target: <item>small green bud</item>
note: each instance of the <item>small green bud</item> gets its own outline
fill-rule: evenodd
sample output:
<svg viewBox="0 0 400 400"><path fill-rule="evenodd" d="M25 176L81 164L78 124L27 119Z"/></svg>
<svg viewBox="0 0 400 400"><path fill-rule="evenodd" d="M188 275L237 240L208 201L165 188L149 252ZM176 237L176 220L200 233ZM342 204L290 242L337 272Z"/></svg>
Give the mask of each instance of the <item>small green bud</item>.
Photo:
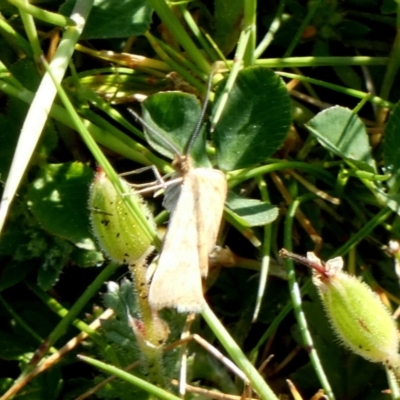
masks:
<svg viewBox="0 0 400 400"><path fill-rule="evenodd" d="M313 283L317 288L324 307L332 326L343 344L355 353L370 361L383 363L394 369L398 369L400 362L399 353L399 338L396 324L389 311L368 285L362 282L356 277L343 272L343 259L339 256L324 263L311 252L307 252L307 260L303 257L281 250L281 256L292 258L313 268Z"/></svg>
<svg viewBox="0 0 400 400"><path fill-rule="evenodd" d="M139 225L134 217L127 208L124 201L117 192L103 170L99 168L96 174L90 190L89 204L90 218L93 230L98 242L103 250L110 259L119 263L131 265L143 261L153 249L152 243L141 229ZM126 190L126 194L130 196L134 196L151 224L156 226L150 212L141 198L129 185L126 181L120 178L122 183Z"/></svg>

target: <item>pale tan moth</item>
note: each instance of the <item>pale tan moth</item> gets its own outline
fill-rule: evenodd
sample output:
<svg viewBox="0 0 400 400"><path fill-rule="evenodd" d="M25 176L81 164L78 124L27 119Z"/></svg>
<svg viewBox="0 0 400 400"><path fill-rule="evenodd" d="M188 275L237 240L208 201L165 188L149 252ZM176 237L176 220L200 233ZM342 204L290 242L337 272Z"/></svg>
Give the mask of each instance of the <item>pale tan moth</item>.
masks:
<svg viewBox="0 0 400 400"><path fill-rule="evenodd" d="M174 165L177 172L177 176L183 178L180 183L167 187L163 204L170 213L170 220L156 269L151 279L149 295L149 300L151 307L158 310L167 307L175 308L180 312L200 312L204 303L202 283L202 277L206 277L208 273L208 257L215 246L223 212L224 204L227 193L227 184L225 176L221 171L209 168L194 168L188 154L199 133L208 102L208 95L202 108L200 117L185 147L183 154L169 142L161 138L172 150L175 155ZM159 134L146 124L145 128L149 129L159 137Z"/></svg>

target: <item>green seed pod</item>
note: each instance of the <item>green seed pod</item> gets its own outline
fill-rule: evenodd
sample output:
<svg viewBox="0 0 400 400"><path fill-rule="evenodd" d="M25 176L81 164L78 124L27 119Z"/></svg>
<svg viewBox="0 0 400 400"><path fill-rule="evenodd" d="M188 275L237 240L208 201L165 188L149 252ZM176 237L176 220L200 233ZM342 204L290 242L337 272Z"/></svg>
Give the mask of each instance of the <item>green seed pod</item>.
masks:
<svg viewBox="0 0 400 400"><path fill-rule="evenodd" d="M386 307L368 285L362 282L356 277L343 272L343 259L338 257L328 261L324 264L310 251L306 256L311 265L317 263L323 270L313 269L313 282L317 288L327 315L334 329L344 345L357 354L370 361L383 363L396 369L399 365L399 338L396 324Z"/></svg>
<svg viewBox="0 0 400 400"><path fill-rule="evenodd" d="M117 192L103 170L99 168L96 174L90 190L89 204L90 216L93 231L102 249L110 259L119 263L132 265L143 261L153 249L152 243L141 229L139 225L134 217L127 208L124 201ZM126 190L126 194L130 196L134 196L151 224L155 227L153 217L140 196L131 188L125 180L121 179L121 181Z"/></svg>

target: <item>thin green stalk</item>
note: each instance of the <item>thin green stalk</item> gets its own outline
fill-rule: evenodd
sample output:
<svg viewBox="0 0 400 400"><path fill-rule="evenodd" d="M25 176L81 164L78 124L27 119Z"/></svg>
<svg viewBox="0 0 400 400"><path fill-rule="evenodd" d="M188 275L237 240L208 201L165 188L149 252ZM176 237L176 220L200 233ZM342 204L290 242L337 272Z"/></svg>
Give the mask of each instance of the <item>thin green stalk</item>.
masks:
<svg viewBox="0 0 400 400"><path fill-rule="evenodd" d="M168 6L165 0L148 0L148 2L158 15L163 22L174 36L174 37L187 53L189 58L208 76L210 71L210 68L208 63L204 56L194 43L186 31L181 24L178 18L173 13Z"/></svg>
<svg viewBox="0 0 400 400"><path fill-rule="evenodd" d="M391 90L395 79L397 74L400 67L400 3L397 1L397 12L396 27L397 31L395 39L392 47L384 77L381 88L380 93L380 97L384 99L388 99Z"/></svg>
<svg viewBox="0 0 400 400"><path fill-rule="evenodd" d="M118 53L107 51L94 50L78 43L74 46L76 50L100 59L109 61L115 64L117 64L136 69L135 70L131 70L133 74L137 70L148 73L162 79L165 78L165 74L171 72L170 66L165 62L147 57L132 54L122 53Z"/></svg>
<svg viewBox="0 0 400 400"><path fill-rule="evenodd" d="M194 36L199 42L204 50L212 61L215 62L219 60L219 59L213 50L210 46L197 24L192 15L188 10L186 3L178 6L179 7L183 17L189 28L192 32Z"/></svg>
<svg viewBox="0 0 400 400"><path fill-rule="evenodd" d="M250 228L248 223L241 217L228 208L225 208L224 213L224 219L231 225L236 229L248 240L249 240L252 245L257 248L261 246L262 244L255 234L253 230Z"/></svg>
<svg viewBox="0 0 400 400"><path fill-rule="evenodd" d="M56 94L56 90L49 74L45 74L39 86L25 120L20 134L8 177L5 183L0 209L0 234L2 230L7 216L10 205L14 198L16 192L40 137ZM80 36L93 4L92 0L78 0L72 13L77 20L77 26L67 28L51 63L51 67L57 80L61 81L74 50L74 46ZM35 55L39 53L34 50ZM27 15L27 19L32 18Z"/></svg>
<svg viewBox="0 0 400 400"><path fill-rule="evenodd" d="M243 182L249 179L254 178L260 175L267 174L271 172L287 169L298 169L310 172L318 176L322 180L332 186L334 185L335 181L332 175L323 168L304 162L291 161L283 160L275 160L271 161L267 161L271 163L259 167L230 172L228 175L229 176L228 187L231 189Z"/></svg>
<svg viewBox="0 0 400 400"><path fill-rule="evenodd" d="M60 337L64 335L68 328L74 321L78 315L88 303L99 291L104 284L115 272L119 267L121 266L115 263L110 263L102 270L94 280L86 289L83 294L79 297L69 310L60 310L56 311L61 313L62 320L57 324L48 336L47 343L47 347L52 346ZM81 324L77 321L79 329L88 333L92 334L92 330L87 331L86 324ZM55 310L59 308L55 303L53 298L53 306Z"/></svg>
<svg viewBox="0 0 400 400"><path fill-rule="evenodd" d="M284 57L289 57L299 42L304 31L309 24L312 18L320 5L322 0L316 0L308 3L310 7L309 8L307 13L291 42L284 54Z"/></svg>
<svg viewBox="0 0 400 400"><path fill-rule="evenodd" d="M355 234L342 246L335 251L330 257L331 258L338 256L342 256L348 252L349 250L353 248L367 236L371 232L378 226L384 222L388 218L392 215L393 211L387 207L385 207L372 218Z"/></svg>
<svg viewBox="0 0 400 400"><path fill-rule="evenodd" d="M189 71L191 71L199 76L206 82L208 76L202 73L202 71L195 65L163 42L154 37L148 30L144 35L146 37L156 53L158 54L160 58L170 65L171 69L177 72L189 83L201 92L204 92L204 86L195 78L192 75Z"/></svg>
<svg viewBox="0 0 400 400"><path fill-rule="evenodd" d="M61 85L54 79L53 82L58 92L58 94L66 109L74 122L76 130L80 133L83 140L100 166L102 167L114 186L117 192L125 204L125 205L135 218L142 232L157 248L161 248L161 243L158 237L142 211L142 208L137 199L132 196L125 196L125 189L114 169L86 128L73 106ZM45 61L43 60L46 69L49 73L52 78L54 76Z"/></svg>
<svg viewBox="0 0 400 400"><path fill-rule="evenodd" d="M37 30L35 24L33 17L28 13L22 9L18 9L24 26L25 32L27 36L33 51L34 59L35 63L38 64L42 54L42 50L41 48ZM24 5L29 5L28 0L21 0L26 4Z"/></svg>
<svg viewBox="0 0 400 400"><path fill-rule="evenodd" d="M193 73L197 74L200 77L205 81L207 81L208 75L204 74L198 67L185 57L163 41L158 39L153 36L148 32L146 33L151 36L154 41L168 54L176 60L177 64L183 66ZM196 82L190 74L190 73L186 72L187 77L189 78L188 82L193 83L191 81Z"/></svg>
<svg viewBox="0 0 400 400"><path fill-rule="evenodd" d="M148 40L150 44L161 59L169 65L171 69L179 73L183 77L191 84L199 90L203 91L204 89L198 81L192 76L190 74L186 69L181 66L181 64L172 59L166 52L162 46L160 41L158 41L151 35L148 30L144 35Z"/></svg>
<svg viewBox="0 0 400 400"><path fill-rule="evenodd" d="M0 15L0 32L1 34L15 51L19 54L23 53L25 55L30 58L34 55L28 41L14 29L2 15Z"/></svg>
<svg viewBox="0 0 400 400"><path fill-rule="evenodd" d="M203 30L202 30L204 35L207 40L211 45L214 50L217 54L218 55L217 59L224 64L226 69L229 70L231 69L225 56L220 49L217 44L213 39L210 34L209 34Z"/></svg>
<svg viewBox="0 0 400 400"><path fill-rule="evenodd" d="M219 320L212 311L207 304L202 311L202 316L205 320L226 351L232 359L246 375L250 382L251 386L262 400L279 400L273 392L264 379L250 362Z"/></svg>
<svg viewBox="0 0 400 400"><path fill-rule="evenodd" d="M301 293L297 284L294 269L294 265L293 260L285 259L288 271L288 278L289 288L293 304L293 308L299 325L300 331L303 341L303 345L307 347L310 359L319 380L327 395L332 400L336 399L334 395L318 355L314 346L313 340L309 331L308 326L302 307ZM293 229L293 222L297 209L300 204L300 200L296 198L290 206L285 220L284 231L284 246L288 251L292 251Z"/></svg>
<svg viewBox="0 0 400 400"><path fill-rule="evenodd" d="M0 82L3 81L5 82L5 86L11 85L11 86L16 92L21 91L25 94L28 92L21 83L17 80L3 63L0 59Z"/></svg>
<svg viewBox="0 0 400 400"><path fill-rule="evenodd" d="M63 89L58 83L54 80L59 96L67 110L73 118L77 129L81 134L83 139L95 158L104 169L127 208L132 214L136 220L143 234L159 249L161 245L160 241L142 210L139 200L132 196L124 196L124 187L110 164L85 128ZM162 385L164 384L164 374L161 355L163 349L158 344L157 338L159 334L155 326L156 320L148 302L148 295L139 298L138 304L145 332L143 343L141 347L142 352L147 362L149 370L155 380ZM145 269L142 265L132 266L131 271L134 278L134 282L138 296L141 296L140 288L147 287L147 282L145 276ZM44 64L47 70L48 65Z"/></svg>
<svg viewBox="0 0 400 400"><path fill-rule="evenodd" d="M8 0L8 2L12 4L21 10L35 18L36 18L52 25L63 27L63 28L70 25L74 27L75 23L72 19L61 14L50 12L30 4L23 0Z"/></svg>
<svg viewBox="0 0 400 400"><path fill-rule="evenodd" d="M391 393L390 393L392 400L400 400L400 391L399 382L398 382L394 373L389 367L385 366L385 370L387 377L388 382Z"/></svg>
<svg viewBox="0 0 400 400"><path fill-rule="evenodd" d="M257 319L261 308L261 304L263 299L266 288L271 257L270 255L272 242L272 225L271 223L264 226L264 237L262 247L262 251L261 268L255 308L253 314L252 322L255 322ZM266 183L264 179L260 175L255 179L257 179L258 187L261 194L261 198L265 203L270 203L269 196Z"/></svg>
<svg viewBox="0 0 400 400"><path fill-rule="evenodd" d="M123 156L128 159L147 165L156 165L159 170L166 174L172 171L171 166L162 159L158 157L147 148L133 140L104 119L93 113L88 113L94 119L102 124L105 129L101 129L89 120L83 119L83 122L89 132L96 142L109 149ZM0 90L10 96L15 97L28 104L32 102L34 94L24 88L18 88L5 82L0 79ZM50 111L49 116L69 127L75 130L75 125L70 116L64 108L54 103Z"/></svg>
<svg viewBox="0 0 400 400"><path fill-rule="evenodd" d="M312 78L307 77L300 75L277 71L276 73L281 76L286 77L292 79L297 79L301 81L307 82L323 87L357 98L363 99L366 97L367 93L360 91L337 85L328 83L323 81ZM372 96L367 100L372 103L384 107L393 108L394 104L388 101L387 101L380 97L376 96Z"/></svg>
<svg viewBox="0 0 400 400"><path fill-rule="evenodd" d="M236 50L234 58L235 61L233 65L220 97L219 98L217 104L213 108L213 114L210 119L210 127L212 133L220 118L227 101L230 93L236 80L237 76L239 72L242 67L242 62L249 40L251 33L251 28L247 28L242 30Z"/></svg>
<svg viewBox="0 0 400 400"><path fill-rule="evenodd" d="M79 359L107 373L107 374L114 375L119 378L145 391L154 396L158 399L173 400L181 400L180 398L152 384L129 373L120 369L89 357L78 355Z"/></svg>
<svg viewBox="0 0 400 400"><path fill-rule="evenodd" d="M309 57L294 57L280 58L258 59L255 64L258 65L273 68L315 67L320 66L325 66L329 67L336 66L386 66L390 58L386 57L354 56L350 57L317 57L311 56ZM235 61L229 61L231 66Z"/></svg>
<svg viewBox="0 0 400 400"><path fill-rule="evenodd" d="M243 59L243 66L250 66L254 64L255 60L255 50L257 34L256 16L257 2L256 0L248 0L244 2L244 11L243 24L244 30L250 29L249 41L248 41Z"/></svg>
<svg viewBox="0 0 400 400"><path fill-rule="evenodd" d="M285 5L285 0L280 0L278 6L275 17L271 23L268 31L255 50L254 55L255 59L258 59L265 51L273 40L275 35L279 29L281 25L283 12Z"/></svg>

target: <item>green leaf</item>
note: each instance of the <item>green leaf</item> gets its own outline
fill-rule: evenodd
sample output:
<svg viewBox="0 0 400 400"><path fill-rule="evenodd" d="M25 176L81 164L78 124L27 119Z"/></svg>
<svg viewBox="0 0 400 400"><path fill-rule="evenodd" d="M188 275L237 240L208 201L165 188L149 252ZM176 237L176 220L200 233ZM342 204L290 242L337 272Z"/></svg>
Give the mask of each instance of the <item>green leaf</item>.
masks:
<svg viewBox="0 0 400 400"><path fill-rule="evenodd" d="M214 138L218 152L217 156L219 168L227 171L251 166L261 162L274 153L282 144L287 134L291 119L291 107L288 93L283 82L272 70L262 67L251 67L244 69L240 72L229 96L223 112L214 132Z"/></svg>
<svg viewBox="0 0 400 400"><path fill-rule="evenodd" d="M198 99L193 95L180 92L163 92L148 97L142 104L143 118L146 123L157 132L145 128L145 132L146 138L151 146L161 154L172 159L175 155L171 147L171 143L178 151L181 156L200 117L201 105ZM194 161L195 167L210 167L210 163L206 155L205 146L205 131L203 128L199 135L189 153Z"/></svg>
<svg viewBox="0 0 400 400"><path fill-rule="evenodd" d="M351 110L339 106L335 106L321 112L316 115L306 126L310 133L314 135L315 137L323 147L340 157L354 162L358 168L371 172L376 172L375 162L371 154L371 149L368 136L364 125L357 115L353 114Z"/></svg>
<svg viewBox="0 0 400 400"><path fill-rule="evenodd" d="M227 204L229 208L241 217L248 223L250 227L255 226L262 226L268 224L272 222L278 217L279 211L277 207L273 205L254 199L250 199L244 198L240 196L233 192L228 192Z"/></svg>
<svg viewBox="0 0 400 400"><path fill-rule="evenodd" d="M63 268L67 263L70 254L72 250L72 246L64 240L54 237L44 256L44 259L39 270L38 277L38 285L44 290L48 290L54 286L58 280Z"/></svg>
<svg viewBox="0 0 400 400"><path fill-rule="evenodd" d="M391 172L392 176L388 182L390 188L392 193L398 192L400 185L400 103L397 103L393 109L386 125L383 143L384 159L387 172Z"/></svg>
<svg viewBox="0 0 400 400"><path fill-rule="evenodd" d="M214 3L215 25L215 33L213 38L216 43L223 54L229 54L236 45L242 28L241 24L244 10L244 0L216 0Z"/></svg>
<svg viewBox="0 0 400 400"><path fill-rule="evenodd" d="M359 73L353 67L347 66L342 66L340 67L333 67L334 70L336 74L343 83L347 86L358 90L362 90L363 88L363 81Z"/></svg>
<svg viewBox="0 0 400 400"><path fill-rule="evenodd" d="M146 0L121 0L116 2L107 0L95 0L94 5L81 37L83 39L118 38L125 38L131 36L137 36L141 35L150 28L152 10ZM76 1L74 0L67 0L60 8L60 12L64 15L69 16Z"/></svg>
<svg viewBox="0 0 400 400"><path fill-rule="evenodd" d="M44 167L39 173L37 177L30 187L27 194L27 200L32 212L38 220L44 229L60 237L70 241L80 248L90 250L94 250L96 247L90 231L87 206L87 202L89 191L89 186L93 177L93 171L82 163L76 162L71 163L59 164L51 164Z"/></svg>

